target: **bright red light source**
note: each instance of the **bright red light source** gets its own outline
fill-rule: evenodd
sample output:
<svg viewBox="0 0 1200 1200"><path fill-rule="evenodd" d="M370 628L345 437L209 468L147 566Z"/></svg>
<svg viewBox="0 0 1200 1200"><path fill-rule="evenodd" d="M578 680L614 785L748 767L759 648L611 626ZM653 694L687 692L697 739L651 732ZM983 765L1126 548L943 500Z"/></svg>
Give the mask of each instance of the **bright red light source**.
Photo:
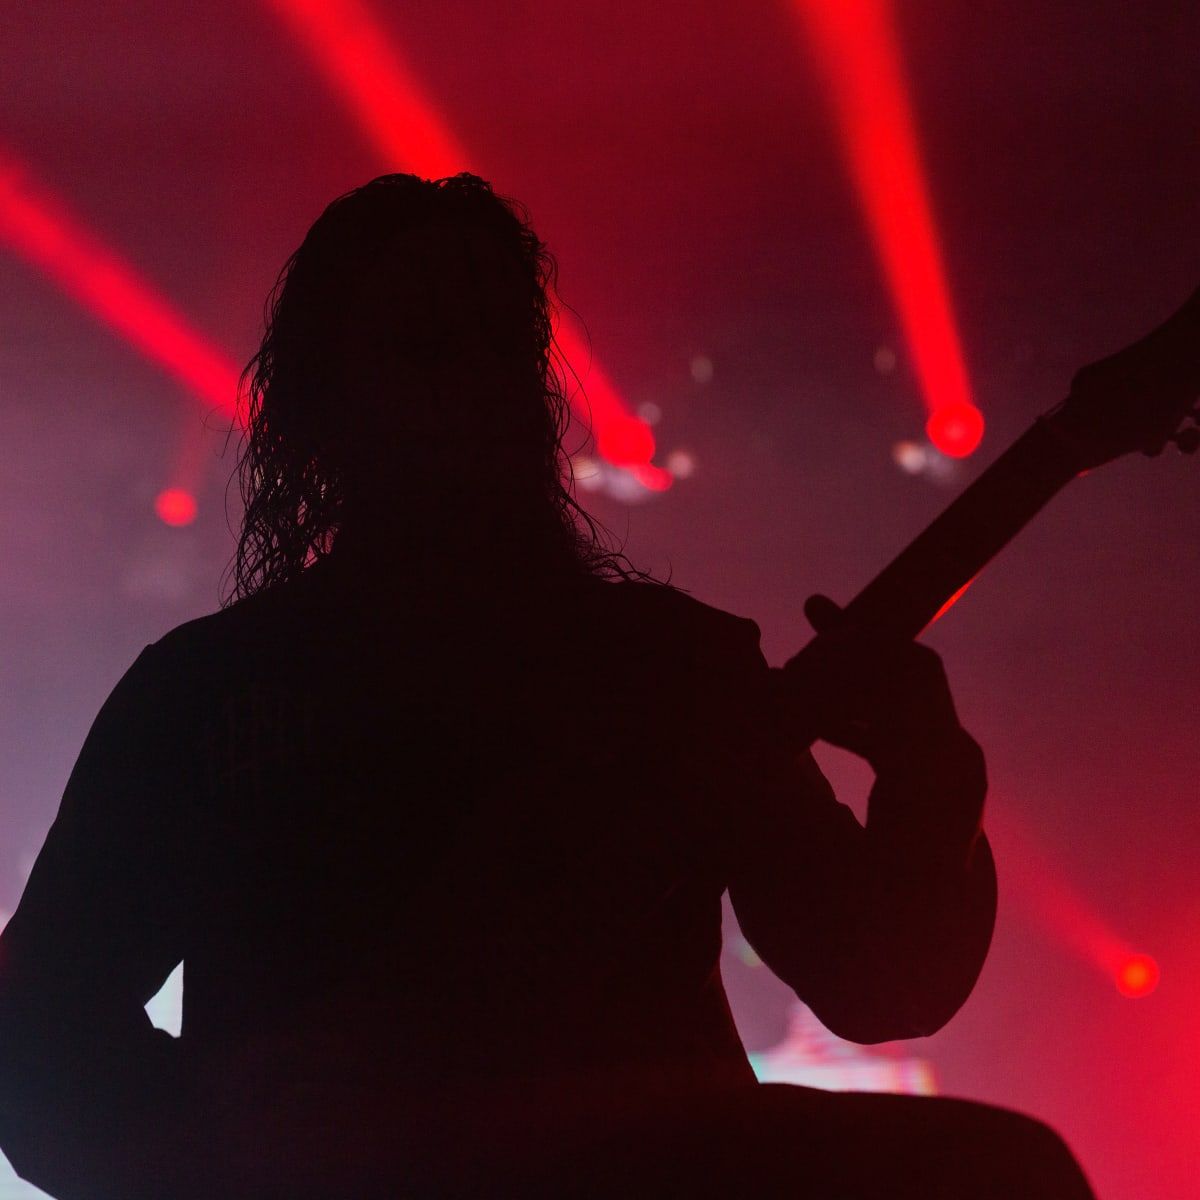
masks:
<svg viewBox="0 0 1200 1200"><path fill-rule="evenodd" d="M1138 998L1150 994L1156 987L1159 981L1159 969L1154 959L1148 955L1137 954L1129 957L1121 965L1116 978L1117 989L1123 995L1130 998Z"/></svg>
<svg viewBox="0 0 1200 1200"><path fill-rule="evenodd" d="M970 404L955 404L935 408L927 419L926 432L933 445L942 453L951 457L965 457L972 453L980 443L984 430L984 419L979 409Z"/></svg>
<svg viewBox="0 0 1200 1200"><path fill-rule="evenodd" d="M557 347L568 367L568 374L573 374L581 383L581 392L572 394L571 401L592 428L600 455L614 465L630 469L640 466L649 467L656 448L653 432L646 421L628 412L623 400L601 366L592 359L587 340L570 320L564 318L558 323L554 334ZM659 468L652 468L649 474L659 477L670 474ZM664 490L667 483L652 490Z"/></svg>
<svg viewBox="0 0 1200 1200"><path fill-rule="evenodd" d="M197 514L197 502L192 494L182 488L169 488L159 493L154 502L155 512L165 524L176 527L191 524Z"/></svg>
<svg viewBox="0 0 1200 1200"><path fill-rule="evenodd" d="M604 424L596 422L595 436L598 451L605 459L614 465L629 467L648 462L654 450L654 440L649 428L643 420L613 413Z"/></svg>

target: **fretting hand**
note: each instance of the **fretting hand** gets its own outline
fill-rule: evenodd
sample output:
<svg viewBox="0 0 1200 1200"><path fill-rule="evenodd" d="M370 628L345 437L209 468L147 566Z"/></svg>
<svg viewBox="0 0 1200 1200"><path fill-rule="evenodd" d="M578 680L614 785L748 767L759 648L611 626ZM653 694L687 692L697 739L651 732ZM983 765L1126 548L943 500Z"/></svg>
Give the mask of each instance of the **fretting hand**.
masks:
<svg viewBox="0 0 1200 1200"><path fill-rule="evenodd" d="M809 734L864 758L878 775L868 806L868 827L882 836L963 843L978 830L987 783L982 750L959 722L941 659L928 647L855 624L829 598L816 594L805 603L805 614L818 636L783 668L792 717Z"/></svg>

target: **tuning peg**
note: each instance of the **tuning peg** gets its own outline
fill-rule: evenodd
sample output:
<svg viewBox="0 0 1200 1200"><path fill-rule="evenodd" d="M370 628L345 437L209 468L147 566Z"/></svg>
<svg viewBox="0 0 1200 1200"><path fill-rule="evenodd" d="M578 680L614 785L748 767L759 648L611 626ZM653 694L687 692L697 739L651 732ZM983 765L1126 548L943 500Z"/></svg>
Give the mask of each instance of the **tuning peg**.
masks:
<svg viewBox="0 0 1200 1200"><path fill-rule="evenodd" d="M1190 426L1174 434L1173 440L1182 454L1194 454L1200 447L1200 427Z"/></svg>

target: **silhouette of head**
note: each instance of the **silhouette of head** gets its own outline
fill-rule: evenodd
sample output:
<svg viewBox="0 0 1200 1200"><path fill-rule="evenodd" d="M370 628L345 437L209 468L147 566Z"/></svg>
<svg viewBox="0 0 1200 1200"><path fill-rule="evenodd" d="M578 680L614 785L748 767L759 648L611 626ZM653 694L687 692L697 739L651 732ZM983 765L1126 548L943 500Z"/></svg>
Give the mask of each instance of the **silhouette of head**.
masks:
<svg viewBox="0 0 1200 1200"><path fill-rule="evenodd" d="M246 513L234 567L236 597L293 577L330 550L339 532L389 542L384 553L462 544L469 531L566 556L591 567L611 560L585 516L589 535L581 531L562 442L569 416L561 379L552 360L551 304L556 265L518 204L495 194L488 183L467 173L434 182L399 173L378 178L330 203L285 265L268 301L265 337L244 373L250 379L247 439L239 466Z"/></svg>

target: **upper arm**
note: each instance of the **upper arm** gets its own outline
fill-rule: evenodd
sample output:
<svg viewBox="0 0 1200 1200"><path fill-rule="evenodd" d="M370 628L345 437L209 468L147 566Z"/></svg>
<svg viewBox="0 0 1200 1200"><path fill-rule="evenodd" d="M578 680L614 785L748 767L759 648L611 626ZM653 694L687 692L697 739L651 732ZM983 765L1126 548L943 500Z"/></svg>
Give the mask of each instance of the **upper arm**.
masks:
<svg viewBox="0 0 1200 1200"><path fill-rule="evenodd" d="M865 831L849 808L839 803L810 753L767 752L767 759L748 781L738 856L730 866L729 896L742 933L761 959L832 1028L842 1031L853 1000L845 985L860 985L872 974L867 955L875 942L866 926Z"/></svg>
<svg viewBox="0 0 1200 1200"><path fill-rule="evenodd" d="M727 618L720 635L720 653L711 697L725 755L720 765L729 832L726 857L728 891L742 931L761 958L806 1001L830 965L830 955L845 953L857 890L853 876L860 868L864 830L852 812L838 801L810 752L793 749L775 695L778 680L761 653L759 628L753 621Z"/></svg>

